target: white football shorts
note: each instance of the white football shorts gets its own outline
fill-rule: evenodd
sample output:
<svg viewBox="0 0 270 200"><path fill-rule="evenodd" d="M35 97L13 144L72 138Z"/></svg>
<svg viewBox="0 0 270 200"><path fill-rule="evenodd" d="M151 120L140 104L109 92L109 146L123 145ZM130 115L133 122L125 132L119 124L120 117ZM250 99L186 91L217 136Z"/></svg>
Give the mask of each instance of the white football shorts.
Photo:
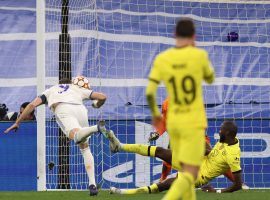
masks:
<svg viewBox="0 0 270 200"><path fill-rule="evenodd" d="M64 103L60 103L60 104L56 106L56 108L54 112L55 114L56 120L61 129L67 137L69 137L69 133L72 129L77 128L89 127L88 118L88 112L85 106L84 105L80 105Z"/></svg>

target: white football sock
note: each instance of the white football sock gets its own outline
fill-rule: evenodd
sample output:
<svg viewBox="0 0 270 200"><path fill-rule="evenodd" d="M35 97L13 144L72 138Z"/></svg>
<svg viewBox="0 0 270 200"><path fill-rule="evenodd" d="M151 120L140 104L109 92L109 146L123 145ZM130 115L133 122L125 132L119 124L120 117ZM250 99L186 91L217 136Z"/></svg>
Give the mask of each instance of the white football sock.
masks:
<svg viewBox="0 0 270 200"><path fill-rule="evenodd" d="M93 185L92 184L96 186L95 177L94 160L94 159L89 147L88 147L84 149L80 149L83 157L84 159L84 163L85 167L89 180L89 185Z"/></svg>
<svg viewBox="0 0 270 200"><path fill-rule="evenodd" d="M96 125L94 126L81 128L75 135L74 139L75 143L78 143L76 144L83 142L85 142L88 137L94 133L98 132L98 126Z"/></svg>

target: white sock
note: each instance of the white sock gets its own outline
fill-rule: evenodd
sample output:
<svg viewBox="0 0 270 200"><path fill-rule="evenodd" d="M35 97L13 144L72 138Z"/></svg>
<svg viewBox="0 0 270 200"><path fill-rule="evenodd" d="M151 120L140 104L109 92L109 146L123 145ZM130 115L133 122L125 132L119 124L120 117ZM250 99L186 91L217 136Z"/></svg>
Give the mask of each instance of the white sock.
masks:
<svg viewBox="0 0 270 200"><path fill-rule="evenodd" d="M89 185L93 185L92 184L96 186L95 177L94 160L94 159L89 147L88 147L84 149L80 149L83 157L84 159L84 163L85 167L89 180Z"/></svg>
<svg viewBox="0 0 270 200"><path fill-rule="evenodd" d="M78 143L76 144L83 142L85 142L88 137L94 133L98 132L98 128L97 125L94 126L81 128L75 135L74 139L75 143Z"/></svg>

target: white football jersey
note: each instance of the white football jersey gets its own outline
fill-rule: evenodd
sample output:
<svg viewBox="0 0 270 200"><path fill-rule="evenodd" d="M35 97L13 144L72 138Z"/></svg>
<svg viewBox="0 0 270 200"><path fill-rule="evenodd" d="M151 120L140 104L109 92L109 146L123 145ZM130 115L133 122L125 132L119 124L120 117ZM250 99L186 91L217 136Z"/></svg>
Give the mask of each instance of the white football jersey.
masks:
<svg viewBox="0 0 270 200"><path fill-rule="evenodd" d="M51 87L43 92L43 93L46 97L48 106L51 107L53 104L58 103L65 103L74 104L78 105L83 104L83 100L88 99L90 99L90 97L93 91L76 85L70 84L60 84Z"/></svg>

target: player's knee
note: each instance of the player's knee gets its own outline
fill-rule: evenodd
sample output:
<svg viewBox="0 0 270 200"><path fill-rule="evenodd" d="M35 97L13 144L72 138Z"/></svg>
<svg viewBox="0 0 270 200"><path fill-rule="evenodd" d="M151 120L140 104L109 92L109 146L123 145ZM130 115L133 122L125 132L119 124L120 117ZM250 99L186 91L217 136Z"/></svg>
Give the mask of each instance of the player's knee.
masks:
<svg viewBox="0 0 270 200"><path fill-rule="evenodd" d="M79 128L76 128L72 129L69 133L69 139L74 140L75 136L75 135L80 129Z"/></svg>
<svg viewBox="0 0 270 200"><path fill-rule="evenodd" d="M84 149L90 148L89 147L88 143L80 143L79 146L79 148L83 150Z"/></svg>

